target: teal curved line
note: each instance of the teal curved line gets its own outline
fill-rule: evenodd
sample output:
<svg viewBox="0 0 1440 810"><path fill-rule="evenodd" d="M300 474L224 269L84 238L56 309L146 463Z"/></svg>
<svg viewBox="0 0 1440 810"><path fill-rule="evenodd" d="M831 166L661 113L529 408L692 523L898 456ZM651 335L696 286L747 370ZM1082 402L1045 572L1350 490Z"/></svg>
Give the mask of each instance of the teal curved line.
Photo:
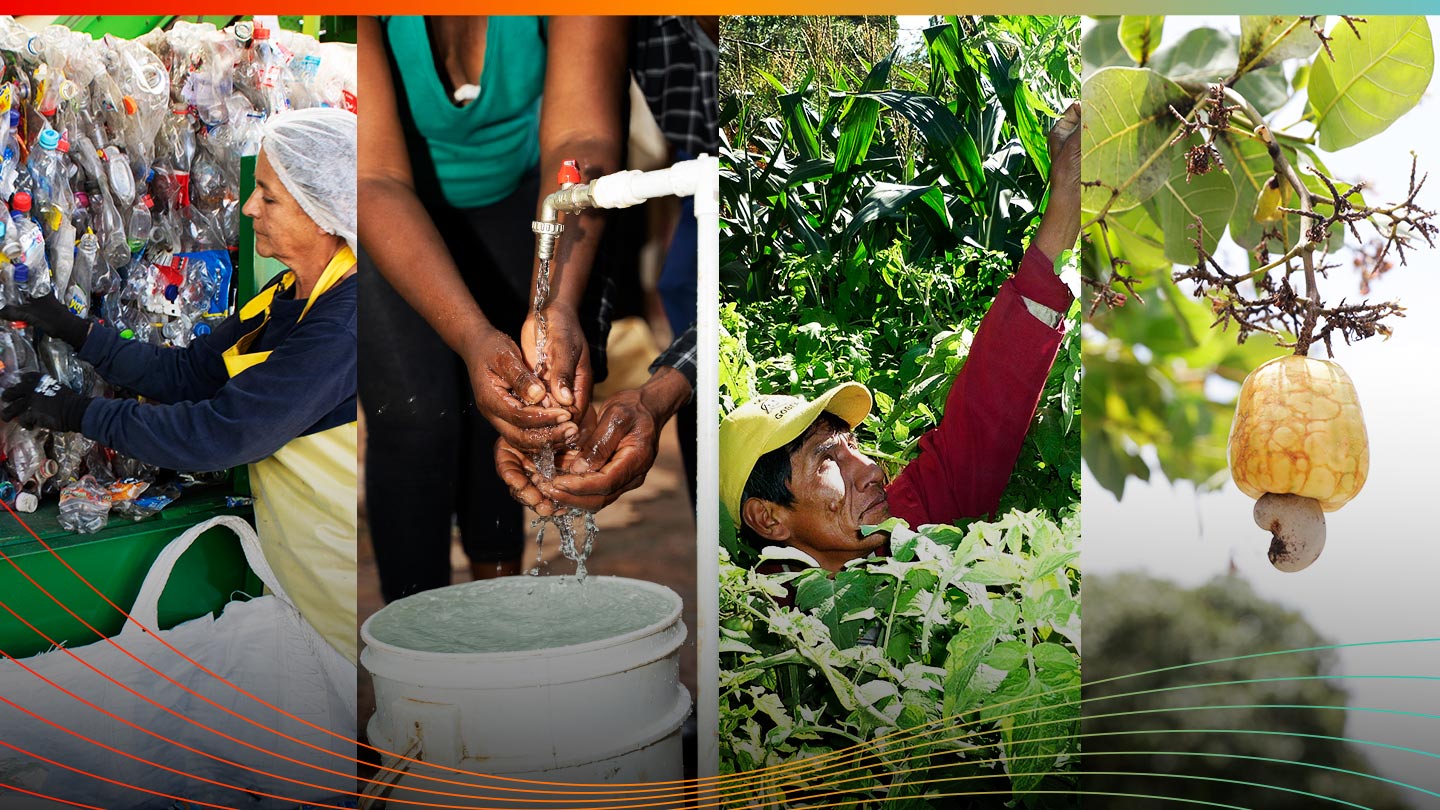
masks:
<svg viewBox="0 0 1440 810"><path fill-rule="evenodd" d="M1347 737L1315 734L1300 732L1288 732L1246 729L1150 729L1131 731L1103 732L1087 732L1076 735L1077 739L1086 737L1115 736L1126 734L1151 733L1211 733L1256 734L1271 736L1281 736L1344 742L1383 748L1440 759L1440 754L1388 743Z"/></svg>
<svg viewBox="0 0 1440 810"><path fill-rule="evenodd" d="M1210 753L1190 751L1116 751L1088 752L1080 751L1079 756L1132 755L1162 755L1208 757L1251 760L1321 769L1382 782L1395 786L1409 789L1432 796L1440 797L1440 792L1432 791L1418 786L1370 773L1332 766L1254 755L1222 753Z"/></svg>
<svg viewBox="0 0 1440 810"><path fill-rule="evenodd" d="M1426 637L1414 639L1403 639L1369 642L1358 642L1297 648L1206 660L1175 665L1087 682L1082 681L1082 685L1094 685L1129 678L1227 662L1298 653L1375 646L1417 643L1429 643L1440 642L1440 637ZM1083 677L1083 657L1082 659L1082 679Z"/></svg>

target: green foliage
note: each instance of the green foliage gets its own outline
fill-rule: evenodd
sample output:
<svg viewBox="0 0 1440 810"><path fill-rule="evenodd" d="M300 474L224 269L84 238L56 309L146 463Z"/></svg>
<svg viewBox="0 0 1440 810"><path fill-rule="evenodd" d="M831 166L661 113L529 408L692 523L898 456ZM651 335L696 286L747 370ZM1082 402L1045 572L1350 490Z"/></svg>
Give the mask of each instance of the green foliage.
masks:
<svg viewBox="0 0 1440 810"><path fill-rule="evenodd" d="M760 393L815 394L843 381L861 381L874 393L875 408L856 432L863 450L894 474L916 455L919 436L939 423L950 388L1000 284L1013 273L1044 208L1050 162L1045 133L1077 91L1078 27L1073 17L939 18L914 50L897 49L859 65L855 55L784 39L760 18L722 19L723 37L815 54L804 69L722 80L722 303L719 376L722 414ZM721 765L728 774L833 754L758 782L737 804L798 806L808 799L852 808L883 799L887 808L957 807L953 794L984 789L1017 796L1029 808L1070 806L1078 676L1079 329L1069 329L995 523L927 527L915 534L897 519L876 530L891 532L892 557L858 561L832 578L820 569L766 576L750 569L756 552L735 543L733 526L722 526L721 617ZM1059 264L1073 268L1080 255L1068 251ZM790 588L794 606L780 607Z"/></svg>
<svg viewBox="0 0 1440 810"><path fill-rule="evenodd" d="M919 437L938 422L951 381L966 357L971 336L1001 283L1012 273L1043 208L1049 162L1045 138L1051 120L1074 93L1078 32L1074 18L950 18L926 30L922 73L902 66L922 57L893 54L826 89L815 87L815 72L807 71L797 89L780 88L775 117L757 118L751 96L722 84L727 146L722 149L722 265L727 303L722 313L720 388L724 413L760 392L812 395L842 381L859 380L875 393L876 407L858 433L864 449L894 473L914 456ZM1078 498L1079 335L1072 330L1057 362L1006 502L1057 510ZM825 62L818 72L843 78L846 65Z"/></svg>
<svg viewBox="0 0 1440 810"><path fill-rule="evenodd" d="M1160 795L1188 795L1208 803L1255 806L1257 795L1264 807L1285 810L1317 807L1316 799L1293 791L1310 792L1336 807L1349 803L1378 810L1398 810L1407 806L1389 785L1364 777L1370 770L1361 751L1333 738L1346 735L1346 712L1307 707L1344 707L1348 696L1328 677L1336 673L1337 655L1328 649L1255 657L1256 653L1323 647L1330 644L1295 612L1262 598L1242 578L1226 575L1194 589L1137 574L1087 578L1084 623L1087 648L1083 718L1085 771L1113 771L1085 776L1085 790ZM1153 807L1153 800L1109 798L1104 806L1124 810ZM1226 783L1245 778L1271 787Z"/></svg>
<svg viewBox="0 0 1440 810"><path fill-rule="evenodd" d="M877 254L899 242L907 265L935 260L951 265L973 260L972 247L1020 258L1027 229L1042 207L1048 171L1044 132L1075 92L1075 18L949 18L925 31L925 68L911 70L904 55L894 52L861 69L826 61L814 65L792 86L773 78L777 108L772 115L763 97L726 86L722 96L722 220L721 265L728 289L754 298L778 294L788 287L784 272L790 256L803 254L831 270L850 264L864 268L878 260ZM831 76L832 85L821 87L819 76Z"/></svg>
<svg viewBox="0 0 1440 810"><path fill-rule="evenodd" d="M1066 806L1029 790L1074 790L1075 780L1065 775L1078 752L1079 636L1078 508L1070 508L1055 522L1039 511L1007 513L994 523L973 523L965 529L935 525L912 533L898 518L889 522L894 556L857 562L830 579L820 570L766 576L722 560L720 589L721 773L737 773L775 766L803 757L820 757L805 766L780 769L730 806L801 805L806 797L837 791L854 802L888 797L887 806L930 807L925 795L1012 789L1029 806ZM794 590L794 606L781 607L787 586ZM954 799L934 798L935 806L957 807Z"/></svg>
<svg viewBox="0 0 1440 810"><path fill-rule="evenodd" d="M1434 50L1428 24L1424 17L1382 17L1366 23L1364 39L1340 37L1332 47L1334 60L1319 60L1308 78L1309 101L1317 122L1320 148L1332 151L1359 143L1385 130L1392 123L1415 106L1430 83L1434 67Z"/></svg>
<svg viewBox="0 0 1440 810"><path fill-rule="evenodd" d="M1098 18L1083 37L1085 127L1082 151L1086 221L1083 276L1124 296L1123 307L1099 307L1091 314L1082 352L1086 371L1083 457L1100 484L1120 498L1130 475L1146 481L1154 471L1210 489L1225 483L1225 448L1238 383L1255 366L1285 351L1264 334L1241 344L1217 325L1222 303L1170 282L1173 270L1197 264L1196 242L1209 254L1232 242L1249 254L1249 268L1254 271L1303 242L1306 222L1298 212L1280 212L1274 221L1256 219L1257 203L1276 171L1270 153L1254 129L1262 124L1274 133L1279 150L1311 193L1327 199L1332 193L1311 169L1326 173L1325 153L1356 144L1381 132L1414 106L1430 83L1434 46L1424 17L1385 17L1366 21L1328 20L1328 51L1317 31L1326 18L1261 15L1238 18L1238 34L1215 27L1194 28L1168 47L1149 53L1149 32L1161 29L1163 18ZM1203 159L1206 130L1188 131L1183 123L1216 110L1207 95L1219 84L1227 88L1228 124L1214 136L1210 171L1196 170L1192 160ZM1346 231L1336 222L1322 247L1334 252L1345 247ZM1116 272L1136 282L1135 287L1114 286ZM1298 199L1292 189L1281 205L1294 209ZM1366 205L1357 193L1348 199L1356 208ZM1300 122L1281 117L1304 111ZM1225 268L1238 277L1245 268ZM1352 187L1336 182L1342 195Z"/></svg>

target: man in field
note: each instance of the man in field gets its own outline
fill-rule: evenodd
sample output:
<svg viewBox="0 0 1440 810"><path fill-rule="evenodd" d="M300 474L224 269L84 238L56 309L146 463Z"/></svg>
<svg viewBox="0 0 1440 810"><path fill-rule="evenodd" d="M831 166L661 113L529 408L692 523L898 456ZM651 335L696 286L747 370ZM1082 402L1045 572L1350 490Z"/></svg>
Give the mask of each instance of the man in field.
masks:
<svg viewBox="0 0 1440 810"><path fill-rule="evenodd" d="M1062 318L1074 297L1054 273L1054 259L1076 243L1080 213L1080 108L1072 104L1048 136L1052 158L1050 202L1034 238L1014 275L1003 284L973 339L968 357L952 386L940 424L920 439L920 455L888 484L880 467L859 450L851 431L862 422L873 404L869 390L857 383L845 383L809 400L791 396L759 396L725 417L720 429L720 492L723 505L743 538L756 546L789 546L791 558L836 572L847 562L880 550L888 539L883 533L861 536L860 527L898 516L915 526L993 514L1013 469L1063 335Z"/></svg>

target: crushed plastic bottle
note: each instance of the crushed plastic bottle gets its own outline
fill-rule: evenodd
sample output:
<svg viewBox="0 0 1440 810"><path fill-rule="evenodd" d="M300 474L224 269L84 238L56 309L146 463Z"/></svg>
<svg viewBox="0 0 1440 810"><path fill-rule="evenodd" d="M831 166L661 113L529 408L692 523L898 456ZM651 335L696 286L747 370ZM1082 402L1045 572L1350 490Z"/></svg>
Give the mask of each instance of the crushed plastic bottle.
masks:
<svg viewBox="0 0 1440 810"><path fill-rule="evenodd" d="M95 478L87 475L62 490L59 503L58 522L62 528L82 534L96 533L107 524L112 503L112 495L109 489L99 484Z"/></svg>

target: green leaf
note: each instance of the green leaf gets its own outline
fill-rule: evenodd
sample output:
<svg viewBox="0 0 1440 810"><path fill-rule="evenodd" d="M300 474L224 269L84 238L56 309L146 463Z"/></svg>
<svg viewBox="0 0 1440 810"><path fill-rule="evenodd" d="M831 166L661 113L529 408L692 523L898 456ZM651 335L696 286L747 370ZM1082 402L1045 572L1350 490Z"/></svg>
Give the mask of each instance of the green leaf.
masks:
<svg viewBox="0 0 1440 810"><path fill-rule="evenodd" d="M1433 73L1434 55L1431 33L1425 18L1417 16L1374 16L1360 28L1363 37L1357 39L1346 26L1339 29L1330 45L1335 60L1319 59L1311 70L1308 84L1309 102L1317 124L1320 148L1330 152L1357 144L1384 131L1400 117L1414 107L1428 87Z"/></svg>
<svg viewBox="0 0 1440 810"><path fill-rule="evenodd" d="M779 96L778 100L794 145L798 148L802 159L811 160L820 157L820 144L814 121L804 102L804 98L813 75L813 71L803 80L801 89L793 93L789 93Z"/></svg>
<svg viewBox="0 0 1440 810"><path fill-rule="evenodd" d="M1051 163L1048 151L1047 132L1034 111L1039 100L1034 99L1024 84L1016 86L1014 101L1015 114L1013 123L1021 142L1041 176L1049 177Z"/></svg>
<svg viewBox="0 0 1440 810"><path fill-rule="evenodd" d="M1230 220L1236 199L1236 191L1231 179L1219 166L1204 174L1186 178L1186 150L1200 143L1198 136L1191 136L1174 148L1171 176L1145 205L1163 232L1166 258L1177 264L1194 263L1196 256L1193 240L1197 235L1197 219L1201 228L1200 236L1206 251L1213 253Z"/></svg>
<svg viewBox="0 0 1440 810"><path fill-rule="evenodd" d="M874 99L856 98L850 100L839 120L839 139L836 147L835 172L847 171L865 159L876 132L879 120L880 106ZM882 90L889 79L892 62L890 56L878 62L870 71L863 86L864 91Z"/></svg>
<svg viewBox="0 0 1440 810"><path fill-rule="evenodd" d="M951 180L970 189L972 194L977 194L987 186L980 154L973 137L947 106L934 97L906 91L887 90L873 93L855 93L855 97L873 99L904 118L920 133L930 155L938 162Z"/></svg>
<svg viewBox="0 0 1440 810"><path fill-rule="evenodd" d="M1288 59L1309 57L1320 48L1320 40L1312 28L1310 21L1297 16L1258 15L1241 17L1240 72L1247 73ZM1320 16L1315 24L1323 26L1324 18Z"/></svg>
<svg viewBox="0 0 1440 810"><path fill-rule="evenodd" d="M1117 33L1120 43L1130 57L1139 65L1143 67L1158 47L1161 39L1165 16L1142 16L1126 15L1120 19Z"/></svg>
<svg viewBox="0 0 1440 810"><path fill-rule="evenodd" d="M1263 115L1267 115L1282 107L1291 96L1291 89L1285 73L1285 65L1277 64L1266 68L1248 73L1235 84L1235 90L1246 99Z"/></svg>
<svg viewBox="0 0 1440 810"><path fill-rule="evenodd" d="M1112 16L1099 18L1095 26L1082 37L1081 48L1083 72L1085 78L1103 68L1115 66L1130 66L1134 63L1129 57L1119 40L1118 31L1121 17Z"/></svg>
<svg viewBox="0 0 1440 810"><path fill-rule="evenodd" d="M1178 42L1156 54L1150 65L1152 69L1175 81L1201 81L1212 82L1221 80L1233 74L1236 66L1236 55L1234 39L1227 31L1213 28L1197 28L1186 33Z"/></svg>
<svg viewBox="0 0 1440 810"><path fill-rule="evenodd" d="M866 224L881 218L900 216L911 203L918 201L925 204L927 215L938 229L948 230L948 212L945 206L943 191L933 186L908 186L879 182L866 194L846 231L846 238L853 237Z"/></svg>
<svg viewBox="0 0 1440 810"><path fill-rule="evenodd" d="M1087 79L1081 92L1087 105L1082 133L1082 172L1086 182L1103 184L1082 188L1082 201L1085 211L1099 211L1115 195L1110 211L1121 211L1135 207L1151 197L1170 178L1172 166L1167 158L1168 145L1179 125L1170 107L1184 114L1192 108L1192 102L1180 86L1152 70L1137 68L1105 68Z"/></svg>
<svg viewBox="0 0 1440 810"><path fill-rule="evenodd" d="M1023 641L1013 640L997 644L985 659L984 663L1001 671L1011 671L1022 665L1026 661L1027 647Z"/></svg>

